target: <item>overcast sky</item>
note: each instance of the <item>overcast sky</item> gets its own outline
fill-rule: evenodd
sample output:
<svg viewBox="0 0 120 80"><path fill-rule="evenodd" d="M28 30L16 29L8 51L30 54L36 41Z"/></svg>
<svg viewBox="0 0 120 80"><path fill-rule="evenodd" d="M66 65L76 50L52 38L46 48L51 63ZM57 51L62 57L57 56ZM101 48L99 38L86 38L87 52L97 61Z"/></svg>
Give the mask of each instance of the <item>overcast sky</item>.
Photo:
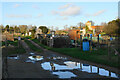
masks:
<svg viewBox="0 0 120 80"><path fill-rule="evenodd" d="M83 22L84 23L90 20L91 20L96 24L94 25L98 25L102 22L108 22L113 20L117 18L118 14L118 2L6 2L2 3L2 24L5 25L7 24L12 25L18 25L22 24L31 25L36 25L37 27L41 25L50 26L59 27L60 30L61 28L62 30L63 26L68 25L68 27L71 26L76 26L79 22Z"/></svg>

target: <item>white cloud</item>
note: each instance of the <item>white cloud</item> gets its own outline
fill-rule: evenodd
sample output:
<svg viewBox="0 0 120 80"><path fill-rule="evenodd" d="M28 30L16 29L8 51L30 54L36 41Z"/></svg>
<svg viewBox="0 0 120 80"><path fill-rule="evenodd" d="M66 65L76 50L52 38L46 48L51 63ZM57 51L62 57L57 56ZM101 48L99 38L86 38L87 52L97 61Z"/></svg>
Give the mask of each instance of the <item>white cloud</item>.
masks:
<svg viewBox="0 0 120 80"><path fill-rule="evenodd" d="M16 8L20 6L20 4L16 4L12 7Z"/></svg>
<svg viewBox="0 0 120 80"><path fill-rule="evenodd" d="M42 14L39 14L38 13L37 18L43 16Z"/></svg>
<svg viewBox="0 0 120 80"><path fill-rule="evenodd" d="M59 7L59 9L63 9L67 8L73 4L71 3L69 3L65 5Z"/></svg>
<svg viewBox="0 0 120 80"><path fill-rule="evenodd" d="M57 16L56 20L68 20L68 17L65 16L65 17L58 18Z"/></svg>
<svg viewBox="0 0 120 80"><path fill-rule="evenodd" d="M52 11L52 14L57 15L55 14L62 16L76 16L80 14L80 10L81 10L79 6L75 6L75 5L68 3L70 4L66 4L66 5L60 7L59 9L62 9L62 11Z"/></svg>
<svg viewBox="0 0 120 80"><path fill-rule="evenodd" d="M54 15L58 14L60 12L56 11L53 10L52 13Z"/></svg>
<svg viewBox="0 0 120 80"><path fill-rule="evenodd" d="M94 14L93 15L93 16L97 16L100 15L106 11L107 10L101 10L99 11Z"/></svg>
<svg viewBox="0 0 120 80"><path fill-rule="evenodd" d="M72 7L68 7L66 10L59 12L60 17L61 16L75 16L80 14L80 7L76 6L70 6Z"/></svg>
<svg viewBox="0 0 120 80"><path fill-rule="evenodd" d="M87 14L87 16L98 16L104 13L106 10L101 10L93 14Z"/></svg>
<svg viewBox="0 0 120 80"><path fill-rule="evenodd" d="M32 8L39 9L41 9L36 5L32 5Z"/></svg>
<svg viewBox="0 0 120 80"><path fill-rule="evenodd" d="M68 20L68 17L63 17L62 19L64 20Z"/></svg>
<svg viewBox="0 0 120 80"><path fill-rule="evenodd" d="M25 15L27 14L23 15L10 14L8 15L9 14L5 15L9 18L31 18L33 16L29 15Z"/></svg>

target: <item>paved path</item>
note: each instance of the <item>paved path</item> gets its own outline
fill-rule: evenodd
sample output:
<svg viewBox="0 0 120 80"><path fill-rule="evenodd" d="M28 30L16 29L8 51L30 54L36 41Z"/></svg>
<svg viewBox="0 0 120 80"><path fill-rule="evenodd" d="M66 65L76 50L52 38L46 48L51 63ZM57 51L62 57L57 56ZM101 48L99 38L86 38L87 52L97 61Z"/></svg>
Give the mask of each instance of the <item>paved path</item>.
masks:
<svg viewBox="0 0 120 80"><path fill-rule="evenodd" d="M19 59L18 60L10 59L8 61L8 70L9 78L56 78L60 77L58 78L72 77L76 76L78 78L107 78L105 77L110 78L107 76L111 76L110 71L107 71L107 73L105 73L105 70L101 68L97 67L91 65L92 63L90 65L86 65L89 63L82 61L78 60L55 52L44 49L37 44L32 41L30 42L39 48L43 50L43 52L39 53L31 51L27 44L23 41L22 40L22 45L23 45L27 52L26 54L19 55ZM27 58L33 55L39 55L39 59L42 59L40 60L36 62L36 61L30 62L26 62L24 61L31 60ZM31 52L35 54L30 54ZM97 68L96 69L96 70L93 69ZM103 70L103 72L100 71ZM104 75L102 76L99 75ZM37 58L35 59L37 60ZM113 72L112 74L114 74ZM41 57L43 58L40 58Z"/></svg>

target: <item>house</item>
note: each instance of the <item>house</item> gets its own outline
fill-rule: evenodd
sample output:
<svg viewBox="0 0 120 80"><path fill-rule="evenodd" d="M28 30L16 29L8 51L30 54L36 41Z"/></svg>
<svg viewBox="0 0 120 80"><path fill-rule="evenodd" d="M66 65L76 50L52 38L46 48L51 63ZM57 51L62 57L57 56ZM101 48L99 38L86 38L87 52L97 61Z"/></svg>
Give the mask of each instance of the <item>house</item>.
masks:
<svg viewBox="0 0 120 80"><path fill-rule="evenodd" d="M84 26L83 28L80 29L80 32L83 37L86 33L86 30Z"/></svg>
<svg viewBox="0 0 120 80"><path fill-rule="evenodd" d="M74 40L78 40L80 37L80 30L78 29L74 30L69 30L68 35L70 38L70 39Z"/></svg>
<svg viewBox="0 0 120 80"><path fill-rule="evenodd" d="M99 33L103 32L103 26L91 26L93 31L93 34L96 35Z"/></svg>
<svg viewBox="0 0 120 80"><path fill-rule="evenodd" d="M63 35L67 35L68 33L68 31L62 30L57 30L56 29L55 34Z"/></svg>
<svg viewBox="0 0 120 80"><path fill-rule="evenodd" d="M39 28L37 29L35 34L43 34L41 29Z"/></svg>
<svg viewBox="0 0 120 80"><path fill-rule="evenodd" d="M42 34L43 34L41 29L39 28L36 30L35 37L37 37L38 40L39 38L41 33Z"/></svg>
<svg viewBox="0 0 120 80"><path fill-rule="evenodd" d="M94 36L96 33L99 33L103 31L103 26L94 26L94 25L92 21L88 21L87 23L86 21L86 26L88 26L89 30L93 31Z"/></svg>
<svg viewBox="0 0 120 80"><path fill-rule="evenodd" d="M91 21L87 21L85 25L90 29L88 30L92 30L92 27L90 26L94 26L94 23Z"/></svg>
<svg viewBox="0 0 120 80"><path fill-rule="evenodd" d="M2 34L2 41L8 40L13 41L14 41L14 37L12 33L11 35L10 32L6 31Z"/></svg>

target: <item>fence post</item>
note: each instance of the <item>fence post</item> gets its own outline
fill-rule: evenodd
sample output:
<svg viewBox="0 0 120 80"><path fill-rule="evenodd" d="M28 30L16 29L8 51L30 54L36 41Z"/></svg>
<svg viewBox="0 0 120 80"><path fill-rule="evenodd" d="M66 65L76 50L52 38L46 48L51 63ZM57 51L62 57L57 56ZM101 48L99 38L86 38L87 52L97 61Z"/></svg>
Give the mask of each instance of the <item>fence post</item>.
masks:
<svg viewBox="0 0 120 80"><path fill-rule="evenodd" d="M108 42L108 59L111 60L110 53L110 42Z"/></svg>
<svg viewBox="0 0 120 80"><path fill-rule="evenodd" d="M90 34L90 53L92 50L92 34Z"/></svg>
<svg viewBox="0 0 120 80"><path fill-rule="evenodd" d="M82 49L82 35L80 35L80 49Z"/></svg>
<svg viewBox="0 0 120 80"><path fill-rule="evenodd" d="M7 37L6 35L5 46L6 48L7 46Z"/></svg>
<svg viewBox="0 0 120 80"><path fill-rule="evenodd" d="M75 37L75 47L77 47L77 37Z"/></svg>

